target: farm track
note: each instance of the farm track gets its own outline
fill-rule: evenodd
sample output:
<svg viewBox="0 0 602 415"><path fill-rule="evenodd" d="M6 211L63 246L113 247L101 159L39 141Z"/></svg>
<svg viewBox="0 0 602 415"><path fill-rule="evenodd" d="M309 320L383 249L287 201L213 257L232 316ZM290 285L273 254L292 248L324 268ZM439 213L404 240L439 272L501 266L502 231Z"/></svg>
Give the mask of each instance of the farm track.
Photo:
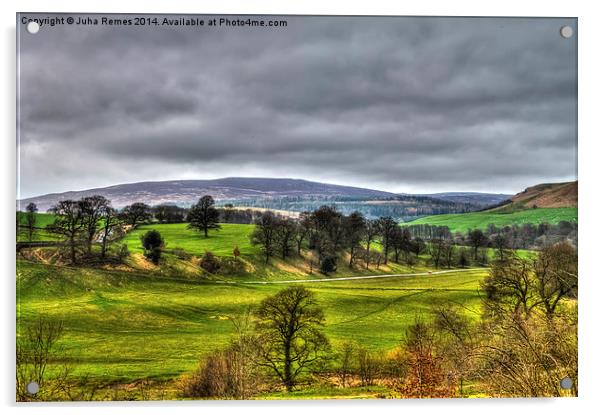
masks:
<svg viewBox="0 0 602 415"><path fill-rule="evenodd" d="M458 269L438 271L428 272L395 274L387 274L363 276L341 277L333 278L311 279L295 280L273 281L217 281L220 283L243 284L281 284L304 283L324 282L343 281L358 280L403 277L426 276L431 276L452 273L478 271L486 270L489 268L468 268L466 269Z"/></svg>

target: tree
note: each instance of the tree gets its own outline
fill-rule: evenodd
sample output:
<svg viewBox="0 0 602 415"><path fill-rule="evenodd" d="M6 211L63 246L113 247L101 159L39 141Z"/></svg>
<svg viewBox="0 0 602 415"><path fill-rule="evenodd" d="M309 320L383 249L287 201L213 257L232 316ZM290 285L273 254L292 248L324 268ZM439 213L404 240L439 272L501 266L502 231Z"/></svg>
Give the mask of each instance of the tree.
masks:
<svg viewBox="0 0 602 415"><path fill-rule="evenodd" d="M366 220L362 213L354 210L349 216L345 217L343 223L345 234L345 239L350 252L349 268L353 267L354 262L361 247L361 243L364 237L364 233L366 229Z"/></svg>
<svg viewBox="0 0 602 415"><path fill-rule="evenodd" d="M384 264L387 264L389 251L390 249L391 235L394 229L398 227L398 223L391 217L382 217L377 220L377 225L381 239L383 247Z"/></svg>
<svg viewBox="0 0 602 415"><path fill-rule="evenodd" d="M137 202L127 206L122 210L122 216L125 222L132 226L132 227L136 227L139 223L143 223L151 219L151 209L148 205L143 203Z"/></svg>
<svg viewBox="0 0 602 415"><path fill-rule="evenodd" d="M82 221L83 219L86 235L86 241L87 253L91 254L93 241L99 226L100 220L110 203L106 198L100 195L94 195L92 196L81 198Z"/></svg>
<svg viewBox="0 0 602 415"><path fill-rule="evenodd" d="M69 247L71 263L76 263L76 246L79 242L78 240L82 235L85 227L85 223L83 220L83 214L80 202L72 200L63 200L65 201L60 201L49 210L56 215L56 219L48 228L51 232L59 234L65 237Z"/></svg>
<svg viewBox="0 0 602 415"><path fill-rule="evenodd" d="M532 309L538 305L537 293L533 289L531 278L532 268L530 260L521 258L514 254L506 258L505 262L499 261L494 262L489 274L482 282L481 286L486 295L485 300L485 308L488 313L493 316L501 316L511 312L514 315L523 315L526 319L530 314Z"/></svg>
<svg viewBox="0 0 602 415"><path fill-rule="evenodd" d="M257 319L256 328L259 338L257 343L259 348L259 364L271 370L289 392L293 389L300 374L322 361L329 345L327 338L318 328L324 324L325 317L322 310L317 304L312 292L301 286L291 286L263 300L254 314Z"/></svg>
<svg viewBox="0 0 602 415"><path fill-rule="evenodd" d="M327 206L323 205L311 213L311 219L314 227L315 247L320 257L326 254L333 255L340 251L342 248L344 234L343 223L343 215L333 206Z"/></svg>
<svg viewBox="0 0 602 415"><path fill-rule="evenodd" d="M276 248L276 228L278 224L278 220L272 211L266 211L257 219L255 228L254 229L250 236L251 242L254 245L260 245L265 257L265 263L267 264L274 253Z"/></svg>
<svg viewBox="0 0 602 415"><path fill-rule="evenodd" d="M235 246L233 250L233 256L237 259L239 258L241 254L240 250L238 246Z"/></svg>
<svg viewBox="0 0 602 415"><path fill-rule="evenodd" d="M297 229L296 223L292 219L286 218L282 218L277 220L276 225L276 230L275 234L276 238L276 243L280 252L282 259L285 260L289 256L291 251L294 249L293 246L295 236Z"/></svg>
<svg viewBox="0 0 602 415"><path fill-rule="evenodd" d="M232 203L228 203L224 205L223 214L225 224L226 223L230 223L230 222L232 218L234 209L234 205Z"/></svg>
<svg viewBox="0 0 602 415"><path fill-rule="evenodd" d="M453 390L448 383L448 380L442 366L442 358L437 355L435 337L435 335L431 327L419 321L406 330L406 338L401 344L406 353L406 364L409 370L405 385L401 388L405 396L421 398L428 397L447 397L452 396Z"/></svg>
<svg viewBox="0 0 602 415"><path fill-rule="evenodd" d="M534 284L545 312L548 317L553 316L561 299L571 296L576 297L576 292L578 285L578 259L576 249L565 241L546 247L540 252L537 259L534 264Z"/></svg>
<svg viewBox="0 0 602 415"><path fill-rule="evenodd" d="M28 237L28 241L32 242L36 223L36 216L38 209L35 203L31 202L26 207L25 220Z"/></svg>
<svg viewBox="0 0 602 415"><path fill-rule="evenodd" d="M197 203L191 207L188 217L189 227L204 232L204 236L208 238L208 233L209 229L220 230L219 219L219 211L214 207L215 203L213 197L206 195L201 197Z"/></svg>
<svg viewBox="0 0 602 415"><path fill-rule="evenodd" d="M499 261L504 261L506 256L505 254L508 247L508 238L502 233L497 233L492 236L491 241L493 246L496 250L497 257Z"/></svg>
<svg viewBox="0 0 602 415"><path fill-rule="evenodd" d="M348 387L348 382L352 377L354 366L353 361L356 351L356 347L354 343L346 341L348 342L344 342L338 355L338 361L339 365L336 369L336 373L340 383L342 387Z"/></svg>
<svg viewBox="0 0 602 415"><path fill-rule="evenodd" d="M372 243L376 238L380 231L378 225L377 221L373 220L367 220L364 235L364 240L366 247L366 256L365 254L366 269L369 269L370 259L370 248Z"/></svg>
<svg viewBox="0 0 602 415"><path fill-rule="evenodd" d="M392 229L390 236L390 244L393 249L394 253L394 261L398 264L400 255L403 251L406 263L408 263L409 256L413 248L411 234L407 227L402 228L398 226Z"/></svg>
<svg viewBox="0 0 602 415"><path fill-rule="evenodd" d="M477 256L478 250L479 247L484 246L486 239L487 239L483 232L479 229L474 229L476 230L471 230L468 235L471 246L473 247L474 253L473 255L475 260L477 260Z"/></svg>
<svg viewBox="0 0 602 415"><path fill-rule="evenodd" d="M122 220L116 209L115 209L109 205L105 205L101 213L102 228L101 241L101 257L103 258L106 256L107 246L110 237L115 233L116 229L122 225Z"/></svg>
<svg viewBox="0 0 602 415"><path fill-rule="evenodd" d="M305 211L300 213L299 220L297 224L297 228L294 239L296 243L297 249L297 254L301 257L301 251L304 241L309 237L312 227L311 216L310 212Z"/></svg>
<svg viewBox="0 0 602 415"><path fill-rule="evenodd" d="M158 264L160 260L161 254L161 249L164 244L164 242L159 232L155 230L150 230L141 237L141 241L143 246L145 250L145 256L150 259L154 264Z"/></svg>
<svg viewBox="0 0 602 415"><path fill-rule="evenodd" d="M469 375L472 369L473 355L477 345L474 339L474 334L471 325L470 320L460 311L458 306L451 303L438 305L433 309L434 319L434 327L441 336L442 350L445 357L446 369L449 373L454 373L459 382L460 395L464 395L464 382Z"/></svg>
<svg viewBox="0 0 602 415"><path fill-rule="evenodd" d="M462 248L459 250L458 263L461 268L466 268L469 264L469 260L468 255L465 248Z"/></svg>

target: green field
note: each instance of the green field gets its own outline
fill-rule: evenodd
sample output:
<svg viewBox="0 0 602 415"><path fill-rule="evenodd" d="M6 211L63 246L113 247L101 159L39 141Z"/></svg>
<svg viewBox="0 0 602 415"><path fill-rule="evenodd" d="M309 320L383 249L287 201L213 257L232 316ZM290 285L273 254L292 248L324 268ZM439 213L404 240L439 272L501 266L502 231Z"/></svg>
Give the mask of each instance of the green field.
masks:
<svg viewBox="0 0 602 415"><path fill-rule="evenodd" d="M55 221L56 216L52 214L42 213L35 213L36 220L35 227L36 229L33 235L33 241L52 241L61 238L49 232L44 229L42 229L51 224ZM21 212L17 212L18 222L20 226L17 235L17 241L28 241L28 235L27 231L24 227L26 223L25 213Z"/></svg>
<svg viewBox="0 0 602 415"><path fill-rule="evenodd" d="M578 212L577 208L538 208L509 213L479 212L475 212L460 214L447 214L428 216L406 223L410 225L427 224L441 226L448 226L452 232L465 232L471 229L486 229L488 224L493 224L498 227L510 225L520 225L528 223L537 224L546 222L552 224L556 224L561 221L577 221Z"/></svg>
<svg viewBox="0 0 602 415"><path fill-rule="evenodd" d="M208 239L201 232L188 228L186 223L172 224L148 225L141 226L131 232L123 239L121 243L126 243L131 252L143 252L143 248L141 244L140 237L148 231L153 229L158 230L166 243L165 249L170 250L180 248L193 255L201 256L206 251L211 251L215 254L221 256L233 256L233 251L236 245L243 256L254 255L260 254L259 248L251 245L249 237L253 229L253 225L225 224L221 224L221 229L217 231L210 231Z"/></svg>
<svg viewBox="0 0 602 415"><path fill-rule="evenodd" d="M105 385L130 383L142 379L175 382L178 376L194 369L202 355L225 344L234 331L228 317L243 312L247 307L256 305L265 297L283 288L284 284L226 284L200 280L188 281L135 272L50 266L19 260L17 264L17 309L18 327L25 327L41 315L65 322L65 334L61 342L67 361L74 365L76 377L90 375L92 380ZM463 305L466 313L477 319L480 301L477 288L486 271L477 270L438 275L414 276L377 279L307 283L307 287L314 291L326 315L325 331L335 347L344 340L354 340L373 350L387 351L395 347L403 336L405 328L419 316L429 318L429 307L434 304L449 302Z"/></svg>

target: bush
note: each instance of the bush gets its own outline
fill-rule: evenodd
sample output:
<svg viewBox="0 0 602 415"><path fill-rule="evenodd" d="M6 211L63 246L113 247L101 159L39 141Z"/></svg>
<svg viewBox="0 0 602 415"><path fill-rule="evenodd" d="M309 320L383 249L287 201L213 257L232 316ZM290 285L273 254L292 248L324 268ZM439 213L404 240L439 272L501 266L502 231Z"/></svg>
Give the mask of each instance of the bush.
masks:
<svg viewBox="0 0 602 415"><path fill-rule="evenodd" d="M174 248L171 253L179 259L186 260L190 260L192 256L183 249L178 247Z"/></svg>
<svg viewBox="0 0 602 415"><path fill-rule="evenodd" d="M253 339L247 337L243 337L231 343L229 347L224 350L213 352L204 359L194 373L182 382L182 392L184 397L199 398L225 398L248 399L253 393L257 393L261 382L261 377L254 363L254 357L256 350Z"/></svg>
<svg viewBox="0 0 602 415"><path fill-rule="evenodd" d="M244 262L235 258L223 257L225 258L220 258L220 266L219 270L222 275L238 274L242 274L246 271Z"/></svg>
<svg viewBox="0 0 602 415"><path fill-rule="evenodd" d="M146 258L150 259L153 264L158 265L160 261L161 257L161 249L159 248L154 248L151 250L146 252L145 255Z"/></svg>
<svg viewBox="0 0 602 415"><path fill-rule="evenodd" d="M147 231L141 238L141 242L145 250L144 256L149 259L155 264L159 264L161 256L161 249L164 244L164 242L159 232L155 230Z"/></svg>
<svg viewBox="0 0 602 415"><path fill-rule="evenodd" d="M146 251L151 251L155 248L159 248L164 245L163 240L159 232L155 230L150 230L141 237L141 241L143 246Z"/></svg>
<svg viewBox="0 0 602 415"><path fill-rule="evenodd" d="M127 245L128 244L122 244L118 249L117 256L118 254L118 259L121 261L125 260L125 258L129 257L130 253L129 249Z"/></svg>
<svg viewBox="0 0 602 415"><path fill-rule="evenodd" d="M320 265L320 271L325 274L331 273L336 271L337 267L337 258L333 256L326 256L322 261Z"/></svg>
<svg viewBox="0 0 602 415"><path fill-rule="evenodd" d="M200 262L200 267L204 270L212 274L214 274L219 270L221 265L218 257L214 255L211 251L206 251L202 258Z"/></svg>

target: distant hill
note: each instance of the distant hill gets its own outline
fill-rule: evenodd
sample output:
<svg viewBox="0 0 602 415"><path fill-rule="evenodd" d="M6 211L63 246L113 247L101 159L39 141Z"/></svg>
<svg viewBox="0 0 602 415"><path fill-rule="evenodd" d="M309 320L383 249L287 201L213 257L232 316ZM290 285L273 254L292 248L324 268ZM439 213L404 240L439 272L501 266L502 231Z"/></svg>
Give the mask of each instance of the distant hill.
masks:
<svg viewBox="0 0 602 415"><path fill-rule="evenodd" d="M513 195L505 194L482 193L474 192L448 192L444 193L425 194L426 196L457 203L468 203L483 206L489 206L496 205L502 202L510 199Z"/></svg>
<svg viewBox="0 0 602 415"><path fill-rule="evenodd" d="M490 210L492 212L509 212L534 208L562 208L577 207L578 203L578 181L571 182L539 184L525 189L524 191L517 194L510 199L510 203L499 206Z"/></svg>
<svg viewBox="0 0 602 415"><path fill-rule="evenodd" d="M46 210L61 200L70 199L77 199L96 194L104 196L112 201L112 205L119 208L135 202L142 202L152 205L169 203L186 206L196 202L201 196L209 194L217 200L248 200L274 198L302 198L306 197L330 199L335 198L364 199L378 199L395 198L396 194L377 190L321 183L297 179L277 178L237 178L233 177L213 180L184 180L145 182L122 184L101 188L42 195L21 200L17 207L23 208L27 203L32 202L36 203L41 211Z"/></svg>

